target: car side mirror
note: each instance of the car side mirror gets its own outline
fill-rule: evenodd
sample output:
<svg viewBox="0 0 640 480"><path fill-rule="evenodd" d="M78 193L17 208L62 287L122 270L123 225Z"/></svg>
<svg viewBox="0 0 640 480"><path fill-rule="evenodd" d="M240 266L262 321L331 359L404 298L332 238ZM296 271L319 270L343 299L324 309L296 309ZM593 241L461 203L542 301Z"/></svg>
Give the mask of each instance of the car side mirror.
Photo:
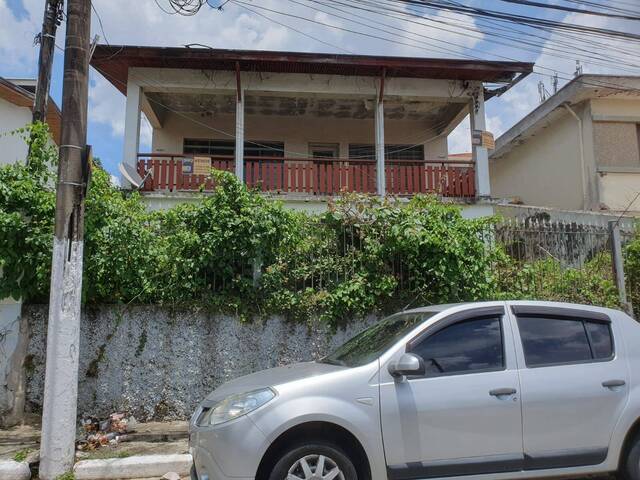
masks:
<svg viewBox="0 0 640 480"><path fill-rule="evenodd" d="M422 358L412 353L405 353L395 362L389 364L388 369L389 374L394 377L411 376L415 376L424 375L426 371L425 364Z"/></svg>

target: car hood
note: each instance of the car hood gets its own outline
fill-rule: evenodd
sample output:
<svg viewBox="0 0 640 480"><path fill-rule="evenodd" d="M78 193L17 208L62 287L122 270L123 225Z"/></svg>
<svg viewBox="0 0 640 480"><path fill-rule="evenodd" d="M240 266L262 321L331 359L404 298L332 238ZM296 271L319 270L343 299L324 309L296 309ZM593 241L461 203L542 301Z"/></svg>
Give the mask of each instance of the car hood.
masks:
<svg viewBox="0 0 640 480"><path fill-rule="evenodd" d="M258 389L268 387L272 387L294 381L327 374L346 369L346 367L314 362L305 362L264 370L234 379L222 385L211 393L206 399L207 402L216 402L230 395L247 392Z"/></svg>

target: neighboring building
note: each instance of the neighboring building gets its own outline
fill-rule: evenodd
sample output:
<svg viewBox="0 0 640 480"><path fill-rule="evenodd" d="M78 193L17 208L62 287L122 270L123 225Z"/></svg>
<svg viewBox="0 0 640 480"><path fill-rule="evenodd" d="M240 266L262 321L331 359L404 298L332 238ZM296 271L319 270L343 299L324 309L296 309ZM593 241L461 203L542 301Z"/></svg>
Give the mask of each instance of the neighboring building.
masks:
<svg viewBox="0 0 640 480"><path fill-rule="evenodd" d="M211 182L197 172L206 171L209 166L232 171L249 184L284 199L289 204L317 202L345 191L353 191L406 196L421 192L434 192L447 197L471 199L490 196L487 149L478 145L468 161L448 159L447 135L470 113L477 130L485 130L484 103L532 71L532 64L524 63L278 52L98 45L91 64L127 97L123 161L143 174L150 169L153 174L142 189L147 200L155 207L186 200L204 184L205 191L212 188ZM152 152L139 152L140 111L144 112L153 127Z"/></svg>
<svg viewBox="0 0 640 480"><path fill-rule="evenodd" d="M0 165L26 160L27 146L21 137L7 134L31 123L36 81L25 79L5 79L0 76ZM61 113L54 101L50 98L48 102L47 119L54 142L59 146L61 123Z"/></svg>
<svg viewBox="0 0 640 480"><path fill-rule="evenodd" d="M608 211L617 212L626 211L640 213L640 89L640 77L623 76L581 75L573 80L534 110L498 139L490 161L492 193L494 197L505 197L524 204L575 210Z"/></svg>

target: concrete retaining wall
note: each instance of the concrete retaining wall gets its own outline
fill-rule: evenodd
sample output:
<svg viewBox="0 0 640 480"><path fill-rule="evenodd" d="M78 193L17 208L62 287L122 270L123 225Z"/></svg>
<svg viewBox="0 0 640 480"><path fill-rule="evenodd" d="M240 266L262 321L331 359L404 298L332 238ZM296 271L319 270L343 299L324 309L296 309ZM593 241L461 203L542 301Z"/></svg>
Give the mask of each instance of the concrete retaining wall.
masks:
<svg viewBox="0 0 640 480"><path fill-rule="evenodd" d="M15 425L21 421L24 408L25 394L24 376L22 375L23 363L26 353L28 332L27 322L20 316L22 302L4 298L0 302L0 429Z"/></svg>
<svg viewBox="0 0 640 480"><path fill-rule="evenodd" d="M332 333L326 325L318 323L306 325L288 323L279 318L244 323L232 317L211 315L198 309L173 311L156 307L134 307L104 306L83 312L81 331L78 414L104 416L115 411L125 411L134 415L140 420L185 419L191 414L196 404L218 385L232 378L271 367L320 357L375 320L374 316L356 321ZM41 408L43 395L47 306L23 306L23 316L28 322L30 335L25 367L27 382L27 408L35 412Z"/></svg>

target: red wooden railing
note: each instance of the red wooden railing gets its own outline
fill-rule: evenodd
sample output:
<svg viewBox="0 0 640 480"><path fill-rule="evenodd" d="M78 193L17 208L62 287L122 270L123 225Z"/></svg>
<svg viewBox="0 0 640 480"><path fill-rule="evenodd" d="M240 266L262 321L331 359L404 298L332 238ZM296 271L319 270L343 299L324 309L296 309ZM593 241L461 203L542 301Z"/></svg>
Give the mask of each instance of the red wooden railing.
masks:
<svg viewBox="0 0 640 480"><path fill-rule="evenodd" d="M244 160L245 180L248 185L266 192L297 193L313 195L334 195L344 192L376 193L376 161L357 159L297 159L274 157L254 157L246 156ZM388 194L406 196L421 193L434 193L449 197L475 197L475 170L472 162L456 162L401 160L387 160L385 165L386 189ZM212 190L215 184L210 176L185 173L184 166L192 160L191 156L172 154L138 154L138 172L143 177L150 169L152 173L145 183L143 191L183 191ZM212 168L234 172L234 157L214 156L210 159Z"/></svg>

